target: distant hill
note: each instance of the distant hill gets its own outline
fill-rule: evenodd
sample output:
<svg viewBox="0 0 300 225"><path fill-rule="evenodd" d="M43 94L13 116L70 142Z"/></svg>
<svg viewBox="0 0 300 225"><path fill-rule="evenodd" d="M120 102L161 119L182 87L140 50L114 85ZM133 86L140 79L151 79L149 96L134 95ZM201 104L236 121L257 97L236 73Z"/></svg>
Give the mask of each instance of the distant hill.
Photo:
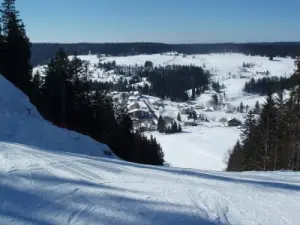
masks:
<svg viewBox="0 0 300 225"><path fill-rule="evenodd" d="M68 44L60 43L32 43L32 62L33 66L44 64L48 59L54 55L59 48L63 48L69 55L76 53L81 55L90 53L95 54L107 54L115 56L122 55L121 56L139 54L154 54L164 52L175 51L187 54L201 54L214 53L231 52L265 56L279 56L284 57L289 56L294 57L300 53L300 42L277 42L273 43L244 43L240 44L232 43L204 44L175 44L153 43L72 43Z"/></svg>

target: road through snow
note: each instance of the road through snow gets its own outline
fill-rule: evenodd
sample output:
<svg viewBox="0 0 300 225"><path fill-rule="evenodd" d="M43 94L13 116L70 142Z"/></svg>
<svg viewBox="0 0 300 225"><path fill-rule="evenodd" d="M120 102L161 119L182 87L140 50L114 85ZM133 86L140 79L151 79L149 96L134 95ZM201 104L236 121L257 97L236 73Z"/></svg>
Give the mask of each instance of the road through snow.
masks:
<svg viewBox="0 0 300 225"><path fill-rule="evenodd" d="M44 225L65 224L158 224L205 224L261 224L265 225L288 224L298 224L300 217L300 174L287 172L261 173L236 173L210 172L138 165L125 162L115 159L106 159L60 152L47 151L24 145L0 142L0 224L40 224Z"/></svg>

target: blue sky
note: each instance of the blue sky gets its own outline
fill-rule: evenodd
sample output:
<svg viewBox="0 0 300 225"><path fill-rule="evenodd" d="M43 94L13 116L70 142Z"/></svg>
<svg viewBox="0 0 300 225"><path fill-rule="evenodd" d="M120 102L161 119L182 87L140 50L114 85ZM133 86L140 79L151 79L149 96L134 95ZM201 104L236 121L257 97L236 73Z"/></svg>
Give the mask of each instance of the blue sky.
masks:
<svg viewBox="0 0 300 225"><path fill-rule="evenodd" d="M48 0L16 0L17 7L26 26L28 34L32 42L114 42L147 41L171 43L202 43L225 42L248 42L271 41L300 41L300 0L294 0L177 0Z"/></svg>

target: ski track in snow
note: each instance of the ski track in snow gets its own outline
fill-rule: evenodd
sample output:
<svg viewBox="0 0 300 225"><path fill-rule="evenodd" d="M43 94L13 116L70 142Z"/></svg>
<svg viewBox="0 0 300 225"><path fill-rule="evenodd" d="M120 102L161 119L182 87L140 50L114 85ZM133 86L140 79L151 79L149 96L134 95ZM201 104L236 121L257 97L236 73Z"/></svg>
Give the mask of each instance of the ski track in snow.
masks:
<svg viewBox="0 0 300 225"><path fill-rule="evenodd" d="M255 172L245 173L208 172L196 170L176 169L138 165L111 159L105 159L38 150L28 146L18 146L7 143L0 143L1 182L0 195L2 200L0 206L0 224L105 224L144 224L148 225L161 224L215 224L219 225L232 224L275 224L298 224L300 217L300 173L286 172L262 173L255 177Z"/></svg>

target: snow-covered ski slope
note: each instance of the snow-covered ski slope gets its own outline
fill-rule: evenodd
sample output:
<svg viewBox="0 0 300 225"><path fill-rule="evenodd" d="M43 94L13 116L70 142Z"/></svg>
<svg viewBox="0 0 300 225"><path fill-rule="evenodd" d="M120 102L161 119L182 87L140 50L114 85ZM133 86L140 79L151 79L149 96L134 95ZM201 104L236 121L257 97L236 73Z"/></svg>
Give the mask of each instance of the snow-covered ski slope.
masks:
<svg viewBox="0 0 300 225"><path fill-rule="evenodd" d="M77 133L58 128L43 120L34 107L28 101L27 97L10 83L0 76L0 218L0 224L7 225L56 225L60 224L119 225L151 225L167 224L210 225L214 224L223 225L254 225L261 224L266 225L299 224L300 214L300 174L291 172L255 173L230 173L145 166L122 161L114 157L110 158L103 157L103 150L110 151L106 145L98 143L87 137Z"/></svg>
<svg viewBox="0 0 300 225"><path fill-rule="evenodd" d="M291 172L258 173L260 172L239 173L214 172L145 166L128 163L114 159L96 158L62 152L49 151L32 146L0 142L0 224L17 225L21 224L44 225L70 224L109 225L115 224L138 225L164 225L168 224L177 225L187 224L192 225L255 225L259 224L268 225L298 225L300 217L300 174Z"/></svg>

